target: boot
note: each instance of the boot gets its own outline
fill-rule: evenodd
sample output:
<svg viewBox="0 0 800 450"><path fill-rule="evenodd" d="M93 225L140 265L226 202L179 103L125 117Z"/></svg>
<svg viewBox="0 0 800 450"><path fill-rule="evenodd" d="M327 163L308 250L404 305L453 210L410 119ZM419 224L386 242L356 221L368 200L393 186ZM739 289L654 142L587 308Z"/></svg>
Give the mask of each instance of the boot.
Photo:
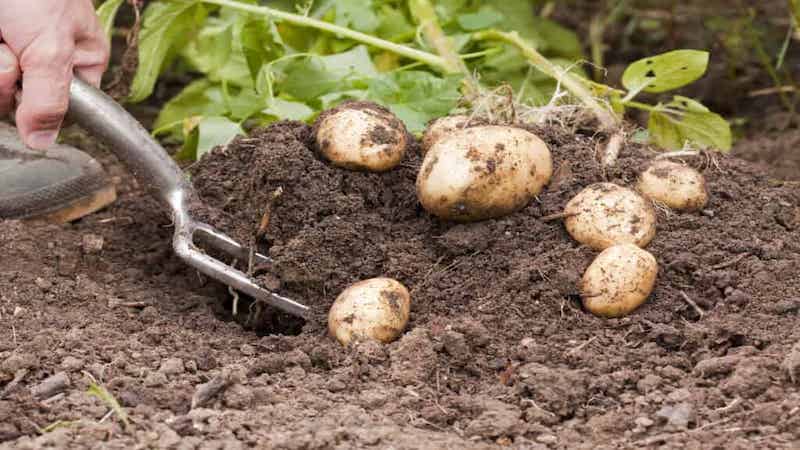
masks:
<svg viewBox="0 0 800 450"><path fill-rule="evenodd" d="M116 200L116 190L98 162L85 153L72 147L61 145L57 145L46 151L38 151L27 148L21 141L15 128L0 122L0 219L35 220L42 220L53 223L64 223L76 220L101 209Z"/></svg>

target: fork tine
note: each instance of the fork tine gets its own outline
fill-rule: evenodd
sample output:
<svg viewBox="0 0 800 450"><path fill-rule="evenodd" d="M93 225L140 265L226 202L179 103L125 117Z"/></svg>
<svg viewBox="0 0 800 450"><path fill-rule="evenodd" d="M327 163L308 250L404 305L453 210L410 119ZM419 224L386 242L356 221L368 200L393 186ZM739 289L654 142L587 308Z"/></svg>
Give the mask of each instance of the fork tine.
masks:
<svg viewBox="0 0 800 450"><path fill-rule="evenodd" d="M195 228L196 236L205 243L233 257L243 261L248 261L250 257L250 249L243 246L224 234L217 231L209 225L204 223L195 223ZM262 254L255 252L253 255L254 263L260 265L271 265L273 260Z"/></svg>
<svg viewBox="0 0 800 450"><path fill-rule="evenodd" d="M256 299L261 300L272 306L292 315L306 318L310 308L293 300L269 291L255 284L252 279L244 273L221 262L196 249L192 243L184 236L180 235L175 238L173 246L176 253L182 260L202 273Z"/></svg>

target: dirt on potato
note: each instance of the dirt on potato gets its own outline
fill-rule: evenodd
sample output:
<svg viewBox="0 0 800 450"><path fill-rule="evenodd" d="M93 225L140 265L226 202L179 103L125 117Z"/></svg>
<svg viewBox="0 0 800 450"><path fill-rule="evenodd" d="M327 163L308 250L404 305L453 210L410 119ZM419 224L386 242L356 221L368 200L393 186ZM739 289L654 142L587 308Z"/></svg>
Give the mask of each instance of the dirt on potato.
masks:
<svg viewBox="0 0 800 450"><path fill-rule="evenodd" d="M267 309L260 312L243 300L234 319L228 290L187 268L170 253L170 220L112 158L101 156L120 187L120 201L104 211L66 227L0 221L0 448L265 448L288 449L367 448L433 449L452 448L797 448L800 443L800 234L800 187L777 180L763 168L733 157L710 154L685 160L703 171L709 182L710 202L701 213L659 212L658 233L648 248L661 265L655 291L647 303L626 319L600 320L582 310L578 293L579 278L597 253L572 241L559 221L541 219L560 212L572 196L591 183L607 180L629 186L656 153L638 144L624 147L617 168L605 171L597 161L597 142L589 133L533 128L551 147L556 170L552 182L530 207L502 219L456 225L435 220L420 208L413 188L420 157L411 151L401 166L382 175L336 169L314 156L307 125L282 122L212 152L191 170L193 180L207 205L203 216L244 242L252 238L275 189L282 188L259 249L275 259L274 270L257 272L272 288L313 307L307 324ZM352 282L376 276L395 277L411 290L412 319L403 337L390 345L363 343L347 350L326 334L325 313L338 294ZM103 401L87 392L92 381L106 388L127 414L128 425Z"/></svg>

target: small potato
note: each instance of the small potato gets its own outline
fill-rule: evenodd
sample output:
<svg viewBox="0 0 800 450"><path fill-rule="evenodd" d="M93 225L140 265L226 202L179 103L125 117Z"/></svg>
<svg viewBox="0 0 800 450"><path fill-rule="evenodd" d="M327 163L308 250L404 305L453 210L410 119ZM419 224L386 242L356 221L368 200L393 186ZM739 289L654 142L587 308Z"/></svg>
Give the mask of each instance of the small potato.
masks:
<svg viewBox="0 0 800 450"><path fill-rule="evenodd" d="M597 250L603 250L613 245L630 243L645 248L656 234L656 215L651 203L632 190L612 183L596 183L587 187L567 203L564 213L567 217L564 221L567 230L574 239Z"/></svg>
<svg viewBox="0 0 800 450"><path fill-rule="evenodd" d="M552 173L552 163L550 151L545 143L535 135L523 129L505 126L477 126L451 132L436 141L425 155L417 180L417 193L422 206L429 212L443 219L464 222L500 217L525 207L543 188L550 180Z"/></svg>
<svg viewBox="0 0 800 450"><path fill-rule="evenodd" d="M410 295L407 289L398 281L388 278L373 278L353 284L340 294L330 309L328 321L329 333L345 346L356 340L365 339L374 340L383 343L388 343L396 339L403 331L408 321L410 312Z"/></svg>
<svg viewBox="0 0 800 450"><path fill-rule="evenodd" d="M584 308L598 316L610 318L622 317L632 312L644 303L654 288L658 270L658 266L656 260L652 254L632 244L624 244L610 247L599 254L583 275L581 290Z"/></svg>
<svg viewBox="0 0 800 450"><path fill-rule="evenodd" d="M390 170L399 164L404 157L409 141L409 134L403 123L387 109L370 102L347 102L320 115L314 126L314 134L317 150L325 158L335 165L346 169L379 172Z"/></svg>
<svg viewBox="0 0 800 450"><path fill-rule="evenodd" d="M707 204L708 196L705 179L703 175L693 168L671 161L661 160L653 163L641 175L637 187L640 193L654 201L662 203L668 207L676 210L695 211L703 208Z"/></svg>
<svg viewBox="0 0 800 450"><path fill-rule="evenodd" d="M435 119L429 123L422 137L421 144L423 154L425 154L436 141L454 131L477 125L483 124L483 121L478 119L471 119L466 115L454 115L450 116L446 116Z"/></svg>

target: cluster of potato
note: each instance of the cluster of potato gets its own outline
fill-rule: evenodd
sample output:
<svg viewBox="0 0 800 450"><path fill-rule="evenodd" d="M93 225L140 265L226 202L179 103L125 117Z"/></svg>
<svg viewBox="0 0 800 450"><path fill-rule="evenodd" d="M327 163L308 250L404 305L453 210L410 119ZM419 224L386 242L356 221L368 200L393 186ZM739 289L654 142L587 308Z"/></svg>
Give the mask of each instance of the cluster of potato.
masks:
<svg viewBox="0 0 800 450"><path fill-rule="evenodd" d="M575 240L601 252L583 275L581 290L586 309L599 316L618 317L630 313L645 301L654 287L658 268L655 257L644 249L656 234L656 216L652 201L683 210L701 209L708 200L703 175L687 166L664 160L653 163L640 177L635 190L610 183L599 183L589 186L567 203L564 213L566 229ZM447 116L431 122L422 139L423 160L417 177L416 188L420 203L428 212L442 219L463 222L501 217L526 207L548 184L553 172L552 156L547 145L533 133L516 127L492 125L474 121L466 116ZM402 161L412 138L401 121L385 108L366 102L350 102L323 113L313 128L318 153L336 166L348 169L381 172L394 168ZM408 290L397 281L387 278L376 278L353 284L338 296L329 313L329 332L345 346L360 338L389 343L401 334L408 321L411 301Z"/></svg>
<svg viewBox="0 0 800 450"><path fill-rule="evenodd" d="M694 169L668 160L660 160L651 164L640 176L635 190L611 183L597 183L587 187L568 202L564 211L566 229L575 240L601 252L587 269L582 279L581 292L585 308L594 314L605 317L619 317L629 314L645 302L654 288L658 267L655 257L644 249L654 237L656 232L656 216L652 203L656 202L674 209L687 211L701 209L707 204L708 196L704 176Z"/></svg>

